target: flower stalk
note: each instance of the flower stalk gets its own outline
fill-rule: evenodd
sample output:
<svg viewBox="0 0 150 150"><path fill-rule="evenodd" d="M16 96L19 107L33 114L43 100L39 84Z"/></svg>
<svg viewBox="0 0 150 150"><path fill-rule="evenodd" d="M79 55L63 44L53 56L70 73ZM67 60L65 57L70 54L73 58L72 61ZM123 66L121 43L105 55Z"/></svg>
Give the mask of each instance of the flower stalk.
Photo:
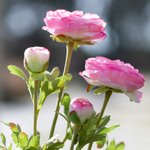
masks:
<svg viewBox="0 0 150 150"><path fill-rule="evenodd" d="M34 87L33 100L33 105L34 113L33 126L33 136L36 136L37 134L37 101L38 87L38 80L34 79Z"/></svg>
<svg viewBox="0 0 150 150"><path fill-rule="evenodd" d="M75 143L77 135L78 135L78 133L80 126L79 125L75 125L74 127L74 131L71 143L70 150L73 150L74 148Z"/></svg>
<svg viewBox="0 0 150 150"><path fill-rule="evenodd" d="M98 127L101 121L105 110L108 102L110 98L111 94L112 96L112 92L113 91L109 90L105 92L105 97L103 105L100 113L97 120L96 129ZM93 142L89 144L88 149L89 150L91 150L93 143Z"/></svg>
<svg viewBox="0 0 150 150"><path fill-rule="evenodd" d="M58 114L60 107L60 103L61 101L64 88L63 86L60 90L60 92L59 92L56 106L55 113L52 124L50 132L49 139L52 137L53 137L54 132L58 116ZM74 48L74 43L72 42L68 42L66 48L66 57L65 64L64 68L63 75L67 75L68 73L71 60L72 53Z"/></svg>

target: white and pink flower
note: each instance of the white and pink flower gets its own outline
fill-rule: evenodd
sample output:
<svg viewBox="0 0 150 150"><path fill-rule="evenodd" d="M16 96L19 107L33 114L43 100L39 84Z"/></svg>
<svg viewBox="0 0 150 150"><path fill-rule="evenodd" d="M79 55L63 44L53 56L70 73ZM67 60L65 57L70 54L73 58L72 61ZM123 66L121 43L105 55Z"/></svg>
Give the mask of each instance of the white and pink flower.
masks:
<svg viewBox="0 0 150 150"><path fill-rule="evenodd" d="M106 34L104 32L106 24L97 14L93 14L87 13L84 15L82 11L76 11L70 12L66 10L62 9L59 9L55 11L48 11L46 16L44 19L44 21L46 25L42 29L47 31L52 34L56 36L65 36L69 37L74 40L86 41L94 43L96 43L96 41L101 41L105 39L106 38Z"/></svg>
<svg viewBox="0 0 150 150"><path fill-rule="evenodd" d="M93 113L94 109L93 110L93 105L89 102L87 98L82 97L78 97L73 99L72 100L70 104L69 111L69 116L71 116L72 113L76 112L78 118L77 121L79 118L80 123L79 121L79 124L83 124L86 120L90 119ZM72 118L70 117L71 121L75 124L77 123L78 125L78 122L76 122L76 118Z"/></svg>
<svg viewBox="0 0 150 150"><path fill-rule="evenodd" d="M121 90L124 93L132 100L136 102L141 102L142 94L143 93L137 90L144 86L145 79L142 74L139 73L138 69L133 69L135 68L128 63L125 63L119 60L111 60L104 57L97 57L95 58L90 58L86 60L85 69L85 71L79 73L89 84L97 86L103 86Z"/></svg>
<svg viewBox="0 0 150 150"><path fill-rule="evenodd" d="M24 53L24 65L27 70L31 72L38 73L46 71L48 67L49 60L50 54L49 50L43 47L29 47L31 48L27 48Z"/></svg>

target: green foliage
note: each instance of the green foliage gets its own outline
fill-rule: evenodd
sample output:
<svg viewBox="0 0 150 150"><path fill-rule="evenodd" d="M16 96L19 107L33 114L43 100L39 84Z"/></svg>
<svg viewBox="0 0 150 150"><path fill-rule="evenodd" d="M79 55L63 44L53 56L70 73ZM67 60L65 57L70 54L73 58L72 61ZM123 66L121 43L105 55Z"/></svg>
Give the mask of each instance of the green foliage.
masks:
<svg viewBox="0 0 150 150"><path fill-rule="evenodd" d="M10 65L6 67L11 71L11 74L18 76L22 78L26 81L26 82L28 86L28 80L24 72L19 68L13 65Z"/></svg>
<svg viewBox="0 0 150 150"><path fill-rule="evenodd" d="M19 134L19 146L22 148L24 148L28 146L28 138L27 134L26 134L23 132Z"/></svg>
<svg viewBox="0 0 150 150"><path fill-rule="evenodd" d="M120 143L116 145L114 138L110 143L109 148L108 146L106 150L124 150L125 146L126 145L122 142L120 142Z"/></svg>
<svg viewBox="0 0 150 150"><path fill-rule="evenodd" d="M62 99L61 105L65 106L64 107L64 113L68 119L69 117L69 107L71 99L69 95L70 94L64 93L64 95Z"/></svg>
<svg viewBox="0 0 150 150"><path fill-rule="evenodd" d="M92 88L96 86L94 85L89 84L87 87L87 93L89 93Z"/></svg>
<svg viewBox="0 0 150 150"><path fill-rule="evenodd" d="M51 81L47 81L47 80L43 83L41 83L40 94L39 96L38 109L37 111L39 112L42 107L43 104L45 100L48 95L53 94L59 91L61 89L59 88L65 87L65 86L72 78L73 77L69 74L67 75L56 78L53 82Z"/></svg>

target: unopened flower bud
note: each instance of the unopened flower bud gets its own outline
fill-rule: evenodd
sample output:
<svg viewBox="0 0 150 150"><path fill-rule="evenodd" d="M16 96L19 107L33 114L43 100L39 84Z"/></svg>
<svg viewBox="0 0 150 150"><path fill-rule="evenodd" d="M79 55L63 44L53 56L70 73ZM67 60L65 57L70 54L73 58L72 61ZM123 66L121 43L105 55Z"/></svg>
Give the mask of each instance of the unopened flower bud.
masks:
<svg viewBox="0 0 150 150"><path fill-rule="evenodd" d="M24 65L27 70L34 73L40 73L46 71L48 67L50 54L49 50L43 47L29 47L31 48L27 48L24 53Z"/></svg>
<svg viewBox="0 0 150 150"><path fill-rule="evenodd" d="M90 119L93 113L94 109L93 110L93 105L89 102L87 98L79 97L80 98L75 98L71 101L69 109L69 116L71 121L75 124L80 125L78 124L83 124L89 119Z"/></svg>

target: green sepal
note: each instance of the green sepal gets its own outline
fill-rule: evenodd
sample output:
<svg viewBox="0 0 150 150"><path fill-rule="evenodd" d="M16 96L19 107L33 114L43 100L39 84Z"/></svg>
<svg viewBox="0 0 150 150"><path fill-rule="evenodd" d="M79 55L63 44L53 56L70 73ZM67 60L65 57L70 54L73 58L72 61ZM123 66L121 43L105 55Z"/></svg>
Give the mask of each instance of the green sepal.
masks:
<svg viewBox="0 0 150 150"><path fill-rule="evenodd" d="M43 147L42 150L46 150L47 146L47 142L46 145L45 143Z"/></svg>
<svg viewBox="0 0 150 150"><path fill-rule="evenodd" d="M70 37L63 35L56 35L58 36L54 35L50 35L51 38L52 36L52 39L57 41L58 42L64 43L65 41L65 43L69 42L73 42L73 39Z"/></svg>
<svg viewBox="0 0 150 150"><path fill-rule="evenodd" d="M23 132L22 131L19 135L19 146L22 148L24 148L28 146L28 135Z"/></svg>
<svg viewBox="0 0 150 150"><path fill-rule="evenodd" d="M74 50L77 51L77 49L81 46L74 43Z"/></svg>
<svg viewBox="0 0 150 150"><path fill-rule="evenodd" d="M6 145L6 139L3 133L0 133L2 142L5 147Z"/></svg>
<svg viewBox="0 0 150 150"><path fill-rule="evenodd" d="M96 45L94 43L87 41L75 40L74 39L74 43L77 45Z"/></svg>
<svg viewBox="0 0 150 150"><path fill-rule="evenodd" d="M87 87L87 93L89 93L91 89L95 87L95 85L93 85L89 84Z"/></svg>
<svg viewBox="0 0 150 150"><path fill-rule="evenodd" d="M64 93L63 100L62 98L61 105L65 106L64 107L64 114L65 114L68 119L69 117L69 107L71 100L70 96L68 95L70 94Z"/></svg>
<svg viewBox="0 0 150 150"><path fill-rule="evenodd" d="M104 144L105 146L106 140L107 139L104 139L96 142L97 144L97 148L103 148Z"/></svg>
<svg viewBox="0 0 150 150"><path fill-rule="evenodd" d="M24 79L27 85L28 85L28 80L24 72L19 68L13 65L10 65L6 67L11 71L11 74L18 76Z"/></svg>
<svg viewBox="0 0 150 150"><path fill-rule="evenodd" d="M95 90L94 89L94 94L97 95L99 95L109 90L109 88L99 88Z"/></svg>
<svg viewBox="0 0 150 150"><path fill-rule="evenodd" d="M119 93L123 93L121 90L117 89L109 88L109 90L113 91L111 92Z"/></svg>
<svg viewBox="0 0 150 150"><path fill-rule="evenodd" d="M29 72L31 77L32 78L36 80L42 80L46 77L45 76L44 72L38 73Z"/></svg>
<svg viewBox="0 0 150 150"><path fill-rule="evenodd" d="M74 111L73 111L69 113L69 118L72 123L76 125L81 125L81 123L79 117L78 117L76 112Z"/></svg>

